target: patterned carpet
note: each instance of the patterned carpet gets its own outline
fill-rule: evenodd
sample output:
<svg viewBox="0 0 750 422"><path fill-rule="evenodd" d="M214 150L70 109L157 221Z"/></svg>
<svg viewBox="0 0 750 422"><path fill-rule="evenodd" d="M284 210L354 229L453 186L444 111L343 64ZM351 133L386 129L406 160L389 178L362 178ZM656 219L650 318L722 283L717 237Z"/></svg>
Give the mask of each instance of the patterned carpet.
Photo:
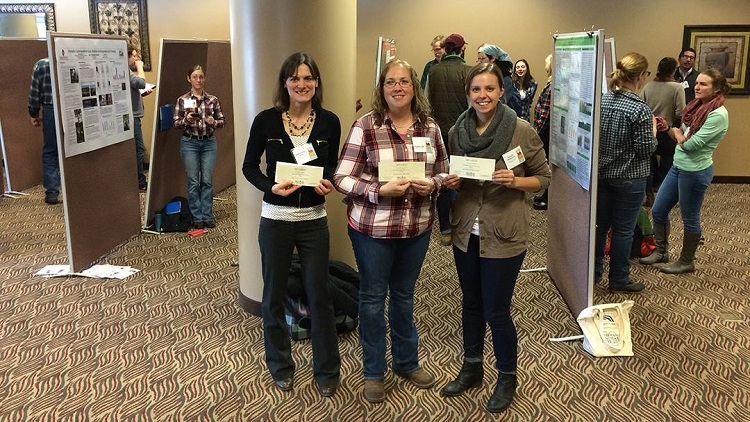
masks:
<svg viewBox="0 0 750 422"><path fill-rule="evenodd" d="M236 190L232 187L218 195L229 200L215 202L218 227L197 239L182 234L138 235L103 258L102 263L133 266L143 271L124 280L99 280L75 277L46 279L32 275L44 265L67 263L62 205L44 205L41 186L27 191L31 196L0 201L0 421L483 421L750 421L750 292L750 234L747 212L750 207L750 185L712 185L703 212L706 244L698 250L697 273L677 276L658 273L657 269L633 264L633 277L648 284L645 293L631 297L637 302L631 315L635 358L594 359L581 350L581 342L551 343L547 338L579 334L578 326L545 273L522 273L512 309L519 329L519 391L511 408L501 415L489 415L483 407L495 382L494 359L487 357L485 385L458 398L442 399L438 391L460 368L460 293L449 248L439 246L435 235L417 288L416 319L421 338L421 361L439 379L435 388L420 391L389 372L386 377L387 402L375 406L362 399L361 354L356 333L341 335L342 384L333 399L323 399L314 387L311 371L311 347L307 340L292 345L298 367L294 394L280 393L273 387L264 363L260 319L243 312L237 304ZM533 239L524 268L544 267L546 213L533 211ZM596 286L595 303L623 301L626 296L610 294L604 285ZM678 222L671 240L676 246L682 239Z"/></svg>

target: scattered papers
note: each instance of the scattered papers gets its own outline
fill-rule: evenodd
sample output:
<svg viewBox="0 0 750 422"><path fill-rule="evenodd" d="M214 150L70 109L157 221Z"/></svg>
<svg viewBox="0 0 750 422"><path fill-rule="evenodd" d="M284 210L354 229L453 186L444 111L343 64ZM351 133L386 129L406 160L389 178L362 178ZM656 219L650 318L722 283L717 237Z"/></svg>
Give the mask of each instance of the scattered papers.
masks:
<svg viewBox="0 0 750 422"><path fill-rule="evenodd" d="M123 279L140 271L140 270L127 266L119 266L104 264L100 265L95 265L87 269L77 273L71 271L69 265L47 265L35 274L46 278L66 276L80 276L94 278L108 278Z"/></svg>

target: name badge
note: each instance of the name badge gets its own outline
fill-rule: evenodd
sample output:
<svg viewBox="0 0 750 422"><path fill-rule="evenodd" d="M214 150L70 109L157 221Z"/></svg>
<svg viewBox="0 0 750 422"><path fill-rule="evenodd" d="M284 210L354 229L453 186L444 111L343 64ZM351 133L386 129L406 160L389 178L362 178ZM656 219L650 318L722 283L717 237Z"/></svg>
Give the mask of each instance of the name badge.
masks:
<svg viewBox="0 0 750 422"><path fill-rule="evenodd" d="M525 158L521 149L519 146L504 154L503 155L503 159L506 165L507 169L511 169L515 167L524 162L525 162Z"/></svg>
<svg viewBox="0 0 750 422"><path fill-rule="evenodd" d="M197 106L195 99L189 98L191 99L187 99L183 100L183 107L186 108L196 108Z"/></svg>
<svg viewBox="0 0 750 422"><path fill-rule="evenodd" d="M412 137L413 151L416 153L432 153L432 148L429 137Z"/></svg>
<svg viewBox="0 0 750 422"><path fill-rule="evenodd" d="M293 149L292 148L292 153L298 165L299 164L304 164L313 160L317 159L318 157L311 143L307 143Z"/></svg>
<svg viewBox="0 0 750 422"><path fill-rule="evenodd" d="M685 89L689 89L689 85L688 81L683 81L682 84Z"/></svg>

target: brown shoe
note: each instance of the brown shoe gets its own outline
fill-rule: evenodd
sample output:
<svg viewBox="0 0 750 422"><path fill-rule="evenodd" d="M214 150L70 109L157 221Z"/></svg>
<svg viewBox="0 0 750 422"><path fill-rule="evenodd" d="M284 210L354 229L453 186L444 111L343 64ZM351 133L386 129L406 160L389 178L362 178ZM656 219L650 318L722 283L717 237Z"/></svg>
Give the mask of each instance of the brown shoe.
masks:
<svg viewBox="0 0 750 422"><path fill-rule="evenodd" d="M395 374L410 381L414 385L419 388L424 389L430 388L435 384L435 380L434 376L422 368L419 368L414 371L406 373L402 373L394 371Z"/></svg>
<svg viewBox="0 0 750 422"><path fill-rule="evenodd" d="M379 403L383 402L385 398L384 385L384 380L364 380L364 389L363 393L366 400L371 403Z"/></svg>
<svg viewBox="0 0 750 422"><path fill-rule="evenodd" d="M440 238L440 244L443 246L450 246L452 243L452 237L450 232L446 233L441 233Z"/></svg>

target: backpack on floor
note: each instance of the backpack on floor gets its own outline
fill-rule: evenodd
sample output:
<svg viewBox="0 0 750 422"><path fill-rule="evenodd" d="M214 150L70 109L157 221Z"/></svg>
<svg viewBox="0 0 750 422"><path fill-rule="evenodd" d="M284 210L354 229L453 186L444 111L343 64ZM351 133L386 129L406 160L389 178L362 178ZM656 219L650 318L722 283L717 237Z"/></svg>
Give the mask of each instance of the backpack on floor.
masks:
<svg viewBox="0 0 750 422"><path fill-rule="evenodd" d="M189 209L189 204L187 199L181 196L177 196L167 203L165 207L157 212L157 214L161 214L161 232L185 232L189 231L192 221L192 216Z"/></svg>

